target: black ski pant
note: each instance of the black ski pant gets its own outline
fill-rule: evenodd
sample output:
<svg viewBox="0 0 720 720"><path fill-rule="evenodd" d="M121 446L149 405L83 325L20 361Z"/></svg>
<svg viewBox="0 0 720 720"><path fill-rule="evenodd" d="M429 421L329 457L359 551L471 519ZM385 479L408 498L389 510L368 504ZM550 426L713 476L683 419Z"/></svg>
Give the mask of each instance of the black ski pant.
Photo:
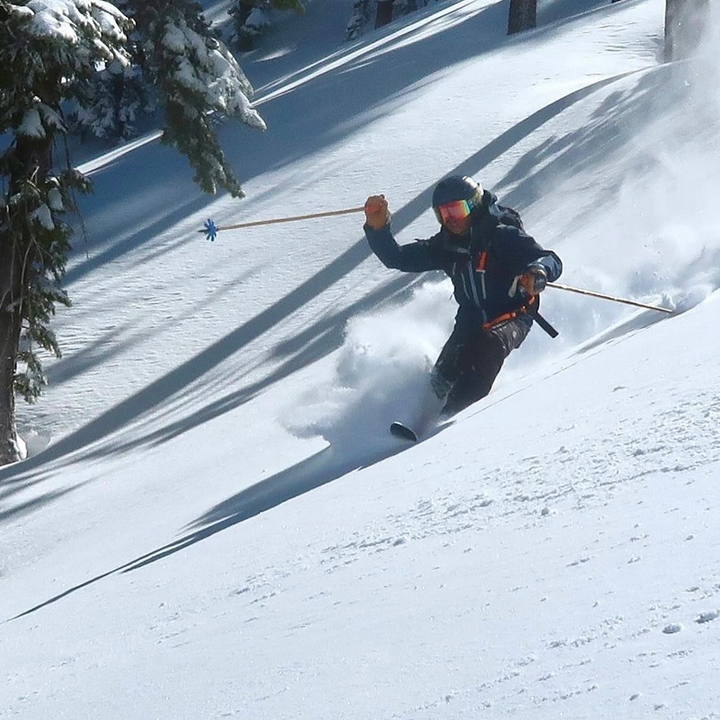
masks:
<svg viewBox="0 0 720 720"><path fill-rule="evenodd" d="M526 316L519 316L486 330L473 327L458 323L443 348L433 368L431 381L435 394L440 398L446 397L442 412L443 416L449 417L459 412L488 394L508 355L524 341L532 325L532 321Z"/></svg>

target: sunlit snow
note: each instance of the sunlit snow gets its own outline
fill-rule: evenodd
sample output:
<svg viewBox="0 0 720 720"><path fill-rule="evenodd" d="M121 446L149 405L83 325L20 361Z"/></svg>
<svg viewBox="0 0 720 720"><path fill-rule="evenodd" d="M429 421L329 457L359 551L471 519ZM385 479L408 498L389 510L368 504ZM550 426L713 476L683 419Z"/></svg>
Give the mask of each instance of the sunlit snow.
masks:
<svg viewBox="0 0 720 720"><path fill-rule="evenodd" d="M720 98L717 13L702 54L692 62L661 65L664 0L548 0L540 3L537 30L506 38L507 1L439 2L350 44L342 42L353 0L311 0L304 15L287 14L255 50L239 58L269 132L225 123L220 139L243 183L246 199L202 196L186 161L152 135L109 153L79 156L96 187L82 202L87 239L80 228L65 282L74 306L60 309L53 325L64 355L46 363L50 385L39 405L19 407L19 428L31 457L0 472L0 655L5 659L0 714L27 720L161 718L472 720L483 718L600 720L720 718L716 675L720 658L720 474L719 293ZM362 213L221 232L211 244L200 231L208 217L224 225L361 206L368 194L385 193L401 243L436 232L429 196L439 177L467 172L521 212L528 230L565 260L564 284L676 309L672 316L553 289L543 292L543 313L561 333L554 341L537 328L506 365L492 393L420 444L408 448L387 436L387 426L400 412L413 412L431 364L450 330L455 307L447 279L387 271L366 247ZM217 24L220 3L206 3Z"/></svg>

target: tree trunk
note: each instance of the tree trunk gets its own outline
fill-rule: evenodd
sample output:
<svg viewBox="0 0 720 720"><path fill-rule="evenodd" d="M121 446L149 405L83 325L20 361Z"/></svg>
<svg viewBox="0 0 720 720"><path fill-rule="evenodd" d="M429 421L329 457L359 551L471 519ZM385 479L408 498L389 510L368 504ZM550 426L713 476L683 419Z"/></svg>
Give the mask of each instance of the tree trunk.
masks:
<svg viewBox="0 0 720 720"><path fill-rule="evenodd" d="M709 21L710 9L710 0L666 0L665 15L665 37L664 58L666 62L688 58L697 47L702 37L703 32Z"/></svg>
<svg viewBox="0 0 720 720"><path fill-rule="evenodd" d="M508 23L508 35L510 35L527 30L536 28L537 4L537 0L510 0L509 16Z"/></svg>
<svg viewBox="0 0 720 720"><path fill-rule="evenodd" d="M392 13L394 0L378 0L377 4L375 28L379 28L390 23L392 20Z"/></svg>
<svg viewBox="0 0 720 720"><path fill-rule="evenodd" d="M0 466L21 459L17 442L14 388L20 337L22 328L23 306L26 296L28 278L27 273L32 264L34 248L31 227L26 217L31 208L21 199L11 207L5 205L6 218L4 231L0 236ZM46 129L46 138L18 137L11 152L13 157L8 196L22 197L25 184L30 180L37 186L46 182L51 167L52 157L53 134Z"/></svg>
<svg viewBox="0 0 720 720"><path fill-rule="evenodd" d="M22 263L16 251L16 246L9 235L0 238L0 466L20 459L16 439L14 378L16 370L16 361L21 325L21 315L20 308L12 303L19 296L22 285Z"/></svg>

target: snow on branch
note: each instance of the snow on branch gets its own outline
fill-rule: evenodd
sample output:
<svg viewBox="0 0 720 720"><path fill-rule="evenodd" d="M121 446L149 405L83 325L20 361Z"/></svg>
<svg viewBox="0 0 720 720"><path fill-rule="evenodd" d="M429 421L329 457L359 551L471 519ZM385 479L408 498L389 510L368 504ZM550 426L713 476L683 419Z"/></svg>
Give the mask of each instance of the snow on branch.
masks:
<svg viewBox="0 0 720 720"><path fill-rule="evenodd" d="M132 22L119 10L111 4L102 0L28 0L23 13L28 21L27 32L35 37L53 41L61 45L70 45L77 49L76 58L82 62L91 63L99 56L107 61L115 60L125 65L130 60L122 47L126 41L126 33L132 28ZM27 13L28 9L32 16Z"/></svg>
<svg viewBox="0 0 720 720"><path fill-rule="evenodd" d="M237 117L249 125L261 129L266 129L266 125L257 111L253 108L249 99L252 95L252 87L234 57L224 46L210 38L204 37L188 26L184 20L179 20L175 24L167 26L163 37L163 46L177 57L176 65L171 74L173 81L193 92L202 95L206 106L229 116Z"/></svg>

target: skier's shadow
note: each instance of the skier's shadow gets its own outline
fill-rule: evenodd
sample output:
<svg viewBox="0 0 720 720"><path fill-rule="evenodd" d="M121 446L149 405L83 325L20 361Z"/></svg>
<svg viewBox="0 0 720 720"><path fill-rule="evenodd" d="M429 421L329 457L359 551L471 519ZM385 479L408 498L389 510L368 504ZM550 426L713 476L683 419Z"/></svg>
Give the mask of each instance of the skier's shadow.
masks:
<svg viewBox="0 0 720 720"><path fill-rule="evenodd" d="M243 490L207 511L191 525L192 531L176 540L71 588L11 618L13 620L31 614L105 578L117 573L124 573L139 569L170 556L231 527L335 480L355 470L365 469L405 449L408 445L389 438L387 444L379 447L368 457L367 448L363 457L344 448L329 446L294 465Z"/></svg>

